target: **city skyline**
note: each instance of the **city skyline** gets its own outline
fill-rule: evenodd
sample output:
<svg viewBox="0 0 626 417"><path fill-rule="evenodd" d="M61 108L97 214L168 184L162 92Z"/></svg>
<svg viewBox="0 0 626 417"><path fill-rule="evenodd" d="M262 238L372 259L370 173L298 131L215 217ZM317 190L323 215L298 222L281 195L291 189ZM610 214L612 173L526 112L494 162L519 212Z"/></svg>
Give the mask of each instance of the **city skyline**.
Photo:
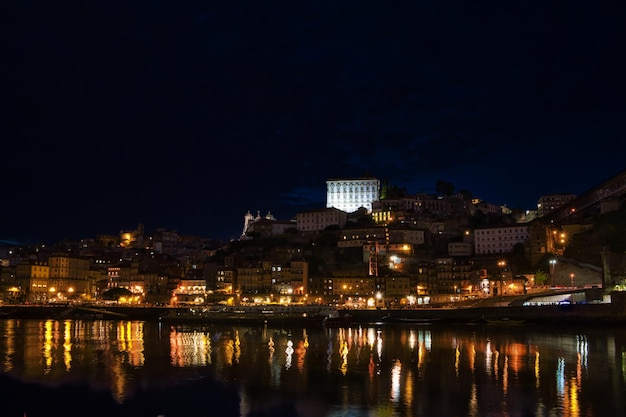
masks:
<svg viewBox="0 0 626 417"><path fill-rule="evenodd" d="M4 92L2 172L1 239L28 241L75 239L133 228L141 222L149 229L161 227L187 234L227 240L239 237L245 212L271 212L277 219L289 219L302 209L325 206L326 179L373 176L413 192L432 192L440 179L489 202L532 210L542 194L581 193L622 171L626 148L624 64L620 58L624 6L602 1L589 5L525 4L432 4L425 2L381 6L374 2L268 5L250 1L208 5L141 2L125 5L72 7L36 1L32 4L11 4L8 11Z"/></svg>

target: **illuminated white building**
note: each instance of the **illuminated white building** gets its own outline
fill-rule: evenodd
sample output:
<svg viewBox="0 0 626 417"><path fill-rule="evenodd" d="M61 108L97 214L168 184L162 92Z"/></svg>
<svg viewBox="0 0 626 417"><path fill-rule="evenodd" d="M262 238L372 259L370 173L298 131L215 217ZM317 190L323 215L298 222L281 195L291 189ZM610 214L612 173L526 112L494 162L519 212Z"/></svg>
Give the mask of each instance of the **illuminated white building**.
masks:
<svg viewBox="0 0 626 417"><path fill-rule="evenodd" d="M327 208L333 207L348 213L356 212L360 207L364 207L370 214L372 211L372 202L379 200L380 182L377 178L360 178L358 179L331 179L326 181L327 185Z"/></svg>

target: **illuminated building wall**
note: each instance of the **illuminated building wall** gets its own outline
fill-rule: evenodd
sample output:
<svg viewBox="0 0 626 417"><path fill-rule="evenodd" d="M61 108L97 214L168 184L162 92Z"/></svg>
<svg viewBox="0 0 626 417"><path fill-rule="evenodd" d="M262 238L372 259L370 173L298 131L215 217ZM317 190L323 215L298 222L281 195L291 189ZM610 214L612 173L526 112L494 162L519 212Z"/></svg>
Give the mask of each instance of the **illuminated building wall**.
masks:
<svg viewBox="0 0 626 417"><path fill-rule="evenodd" d="M379 200L380 184L380 180L373 178L362 178L358 179L335 179L327 180L327 207L333 207L348 213L356 212L360 207L364 207L370 214L372 211L372 202Z"/></svg>
<svg viewBox="0 0 626 417"><path fill-rule="evenodd" d="M341 230L337 247L359 247L365 245L370 242L377 241L381 243L387 243L388 230L387 227L379 226L378 227L360 228L352 229L348 228Z"/></svg>
<svg viewBox="0 0 626 417"><path fill-rule="evenodd" d="M500 227L492 227L476 229L474 234L475 240L475 254L479 255L492 254L509 253L513 251L513 247L518 243L523 244L529 239L530 229L530 225L508 225Z"/></svg>
<svg viewBox="0 0 626 417"><path fill-rule="evenodd" d="M340 228L344 227L347 221L347 213L336 208L323 208L325 209L311 210L297 213L296 218L297 230L300 232L319 232L330 226L339 226Z"/></svg>

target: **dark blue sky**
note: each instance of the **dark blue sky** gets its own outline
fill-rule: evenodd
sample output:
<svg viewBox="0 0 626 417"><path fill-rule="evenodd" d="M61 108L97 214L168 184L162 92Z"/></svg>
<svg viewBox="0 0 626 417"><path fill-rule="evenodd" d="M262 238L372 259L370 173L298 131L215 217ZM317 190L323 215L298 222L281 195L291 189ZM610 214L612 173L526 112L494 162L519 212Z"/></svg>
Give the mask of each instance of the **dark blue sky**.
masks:
<svg viewBox="0 0 626 417"><path fill-rule="evenodd" d="M187 234L226 239L239 236L246 211L272 212L278 219L288 219L301 209L325 205L325 179L369 174L407 188L409 192L432 191L437 180L449 181L483 199L512 207L533 208L541 194L566 192L579 193L625 169L626 66L623 59L625 4L612 1L577 2L425 1L381 2L366 1L278 2L238 1L216 2L155 1L45 2L34 0L7 4L3 21L2 133L0 237L22 240L72 239L133 228L141 221L149 231L161 226Z"/></svg>

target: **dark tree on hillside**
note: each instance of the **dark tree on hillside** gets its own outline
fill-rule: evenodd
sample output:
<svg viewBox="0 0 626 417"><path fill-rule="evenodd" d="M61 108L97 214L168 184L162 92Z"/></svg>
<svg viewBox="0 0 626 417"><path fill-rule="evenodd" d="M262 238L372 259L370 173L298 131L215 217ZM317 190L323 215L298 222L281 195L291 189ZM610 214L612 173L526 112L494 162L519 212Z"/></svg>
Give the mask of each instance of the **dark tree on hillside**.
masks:
<svg viewBox="0 0 626 417"><path fill-rule="evenodd" d="M382 184L380 194L380 199L394 199L401 198L407 195L407 189L403 188L390 184L388 180L385 179Z"/></svg>

